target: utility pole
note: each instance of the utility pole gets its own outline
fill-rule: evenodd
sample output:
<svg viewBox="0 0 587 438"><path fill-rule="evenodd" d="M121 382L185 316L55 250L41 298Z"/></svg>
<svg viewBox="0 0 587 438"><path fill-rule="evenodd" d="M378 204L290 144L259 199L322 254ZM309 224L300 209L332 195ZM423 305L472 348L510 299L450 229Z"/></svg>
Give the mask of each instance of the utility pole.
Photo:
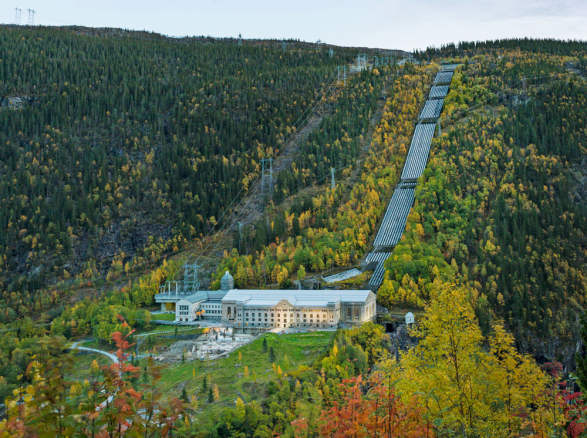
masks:
<svg viewBox="0 0 587 438"><path fill-rule="evenodd" d="M22 11L23 10L19 8L15 8L15 25L20 25L21 23Z"/></svg>
<svg viewBox="0 0 587 438"><path fill-rule="evenodd" d="M335 168L333 167L330 168L331 174L331 189L334 190L335 188Z"/></svg>
<svg viewBox="0 0 587 438"><path fill-rule="evenodd" d="M343 81L343 85L346 85L347 69L346 65L344 65L341 70L341 66L337 66L337 82Z"/></svg>
<svg viewBox="0 0 587 438"><path fill-rule="evenodd" d="M262 192L265 196L266 191L264 190L267 183L269 186L269 192L272 192L273 188L273 177L272 162L272 158L261 158L262 172L262 179L261 184L262 188Z"/></svg>
<svg viewBox="0 0 587 438"><path fill-rule="evenodd" d="M26 11L28 11L28 25L33 26L34 24L35 10L30 8Z"/></svg>

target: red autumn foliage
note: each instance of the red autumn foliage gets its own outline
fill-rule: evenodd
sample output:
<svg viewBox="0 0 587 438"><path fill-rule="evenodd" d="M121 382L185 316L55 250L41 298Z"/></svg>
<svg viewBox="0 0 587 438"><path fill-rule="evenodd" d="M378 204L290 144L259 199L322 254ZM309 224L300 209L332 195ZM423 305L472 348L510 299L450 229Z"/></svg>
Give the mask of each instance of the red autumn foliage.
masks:
<svg viewBox="0 0 587 438"><path fill-rule="evenodd" d="M335 438L342 438L351 437L355 438L372 437L390 438L401 437L409 438L432 437L434 433L427 426L420 409L414 405L406 405L395 395L392 386L383 381L381 374L376 373L367 381L363 381L362 376L346 379L339 384L339 399L332 401L331 406L322 411L320 419L320 436Z"/></svg>
<svg viewBox="0 0 587 438"><path fill-rule="evenodd" d="M569 389L567 382L562 380L562 364L558 362L547 362L544 367L551 375L553 379L554 391L556 400L564 416L567 435L571 438L580 438L587 429L584 419L587 415L587 407L585 406L583 394L580 392L574 391L572 387Z"/></svg>

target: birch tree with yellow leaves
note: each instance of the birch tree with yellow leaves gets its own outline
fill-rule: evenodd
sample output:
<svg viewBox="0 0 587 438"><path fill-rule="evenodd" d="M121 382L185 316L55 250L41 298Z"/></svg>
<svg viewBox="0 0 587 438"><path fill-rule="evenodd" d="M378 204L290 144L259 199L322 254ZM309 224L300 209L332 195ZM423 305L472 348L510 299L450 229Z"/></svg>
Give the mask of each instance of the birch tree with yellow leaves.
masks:
<svg viewBox="0 0 587 438"><path fill-rule="evenodd" d="M412 335L420 338L418 345L403 356L394 372L398 374L398 392L404 396L406 401L416 397L425 409L424 417L434 425L439 436L515 436L523 430L527 433L539 434L547 429L548 417L544 399L548 378L531 358L516 352L512 336L499 324L494 325L494 334L488 339L483 338L470 300L475 296L467 287L436 281L431 302L426 308L425 315L419 326L412 331Z"/></svg>

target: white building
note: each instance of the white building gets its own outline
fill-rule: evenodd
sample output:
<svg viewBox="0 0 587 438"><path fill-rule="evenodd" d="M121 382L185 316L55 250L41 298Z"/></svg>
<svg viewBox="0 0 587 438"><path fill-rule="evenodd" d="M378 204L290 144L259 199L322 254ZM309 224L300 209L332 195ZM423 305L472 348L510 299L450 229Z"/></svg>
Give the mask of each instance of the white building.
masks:
<svg viewBox="0 0 587 438"><path fill-rule="evenodd" d="M222 322L237 328L265 329L280 328L333 328L342 325L357 325L374 319L376 315L376 301L375 294L369 290L244 290L232 289L226 293L222 299Z"/></svg>
<svg viewBox="0 0 587 438"><path fill-rule="evenodd" d="M221 300L227 291L219 290L217 291L199 291L195 294L178 299L175 304L176 321L181 322L192 322L200 319L211 320L221 320Z"/></svg>
<svg viewBox="0 0 587 438"><path fill-rule="evenodd" d="M235 328L264 330L276 328L299 328L303 329L328 328L351 325L357 325L374 319L376 315L376 298L371 290L244 290L234 289L234 279L227 271L222 278L220 291L201 291L188 295L169 289L155 296L156 302L161 303L163 309L174 308L176 322L192 322L203 319L220 321Z"/></svg>
<svg viewBox="0 0 587 438"><path fill-rule="evenodd" d="M175 304L176 322L192 322L200 319L209 320L216 320L220 321L222 313L222 305L221 301L228 291L234 287L234 280L227 270L221 280L221 289L216 291L199 291L191 295L181 295L177 296L166 294L159 294L155 296L156 302L166 303L171 302Z"/></svg>

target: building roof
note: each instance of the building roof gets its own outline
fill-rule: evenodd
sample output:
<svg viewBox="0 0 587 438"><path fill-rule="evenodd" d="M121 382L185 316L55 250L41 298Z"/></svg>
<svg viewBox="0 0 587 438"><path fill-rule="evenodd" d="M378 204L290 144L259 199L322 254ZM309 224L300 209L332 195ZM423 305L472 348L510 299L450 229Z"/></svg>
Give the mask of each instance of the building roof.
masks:
<svg viewBox="0 0 587 438"><path fill-rule="evenodd" d="M181 301L187 301L193 304L194 303L203 301L207 300L207 294L202 291L195 294L182 297L178 300L178 304Z"/></svg>
<svg viewBox="0 0 587 438"><path fill-rule="evenodd" d="M226 295L227 291L225 290L217 290L213 291L207 291L208 300L217 301L219 301Z"/></svg>
<svg viewBox="0 0 587 438"><path fill-rule="evenodd" d="M183 300L193 303L210 300L215 301L220 301L228 291L217 290L215 291L208 291L202 290L195 293L195 294L178 297L178 301Z"/></svg>
<svg viewBox="0 0 587 438"><path fill-rule="evenodd" d="M347 279L352 278L361 274L361 270L357 269L358 268L354 268L352 269L343 271L329 276L323 277L323 280L327 283L332 283L346 280Z"/></svg>
<svg viewBox="0 0 587 438"><path fill-rule="evenodd" d="M277 305L280 301L284 300L296 307L325 307L334 305L337 303L345 303L366 302L369 296L372 292L369 290L270 290L266 289L260 290L246 290L232 289L226 294L222 300L223 302L234 301L247 306L264 307L272 307Z"/></svg>

